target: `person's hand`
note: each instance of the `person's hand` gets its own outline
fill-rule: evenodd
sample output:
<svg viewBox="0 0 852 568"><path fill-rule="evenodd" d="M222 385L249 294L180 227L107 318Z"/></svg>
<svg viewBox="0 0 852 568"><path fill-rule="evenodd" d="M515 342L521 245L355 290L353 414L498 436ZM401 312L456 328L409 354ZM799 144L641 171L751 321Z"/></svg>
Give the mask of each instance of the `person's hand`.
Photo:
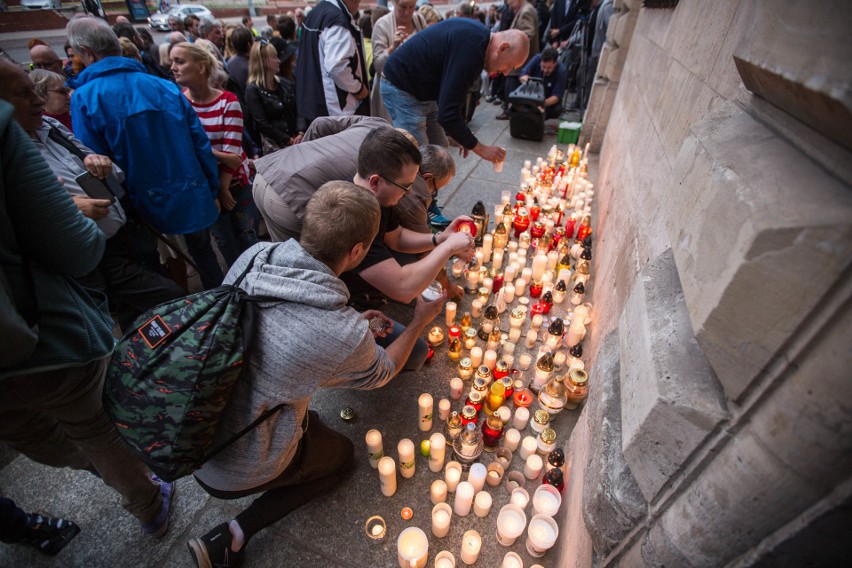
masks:
<svg viewBox="0 0 852 568"><path fill-rule="evenodd" d="M242 162L242 158L240 155L232 153L224 153L223 151L224 156L219 159L222 165L229 170L236 170L240 166Z"/></svg>
<svg viewBox="0 0 852 568"><path fill-rule="evenodd" d="M84 158L83 163L89 173L100 179L105 179L112 172L112 163L109 157L103 155L93 154L89 154Z"/></svg>
<svg viewBox="0 0 852 568"><path fill-rule="evenodd" d="M304 134L305 133L300 132L294 138L293 144L298 144L302 141Z"/></svg>
<svg viewBox="0 0 852 568"><path fill-rule="evenodd" d="M395 32L393 37L393 41L392 45L388 47L388 52L391 53L403 43L408 36L404 26L398 26Z"/></svg>
<svg viewBox="0 0 852 568"><path fill-rule="evenodd" d="M461 301L464 296L464 289L462 286L450 283L445 287L446 294L447 292L448 299L455 301Z"/></svg>
<svg viewBox="0 0 852 568"><path fill-rule="evenodd" d="M469 156L470 150L462 146L459 146L459 154L462 158L466 158Z"/></svg>
<svg viewBox="0 0 852 568"><path fill-rule="evenodd" d="M90 219L97 220L106 217L109 211L109 207L111 204L110 200L102 199L98 199L82 196L73 196L72 198L75 204L82 214Z"/></svg>
<svg viewBox="0 0 852 568"><path fill-rule="evenodd" d="M231 210L236 206L236 202L230 190L231 189L222 189L219 193L219 198L218 200L223 208L227 211Z"/></svg>
<svg viewBox="0 0 852 568"><path fill-rule="evenodd" d="M529 75L522 75L519 79L520 82L523 83L527 83L529 79Z"/></svg>
<svg viewBox="0 0 852 568"><path fill-rule="evenodd" d="M255 162L252 158L248 160L248 165L250 173L252 177L256 175L256 167Z"/></svg>
<svg viewBox="0 0 852 568"><path fill-rule="evenodd" d="M418 326L422 330L440 314L446 300L446 293L444 291L438 298L430 302L423 299L422 295L418 295L413 317L410 326Z"/></svg>
<svg viewBox="0 0 852 568"><path fill-rule="evenodd" d="M500 162L505 161L506 153L505 149L498 146L479 145L473 150L483 159L492 162Z"/></svg>
<svg viewBox="0 0 852 568"><path fill-rule="evenodd" d="M369 322L375 318L379 318L384 323L383 328L379 331L369 328L374 337L385 337L392 331L393 325L393 321L379 310L366 310L360 315Z"/></svg>
<svg viewBox="0 0 852 568"><path fill-rule="evenodd" d="M465 221L472 221L472 218L466 215L462 215L457 217L456 217L444 231L441 232L446 235L445 238L451 234L458 232L458 228L461 223Z"/></svg>
<svg viewBox="0 0 852 568"><path fill-rule="evenodd" d="M354 97L358 100L362 100L368 97L370 93L370 92L366 85L362 84L362 88L361 89Z"/></svg>
<svg viewBox="0 0 852 568"><path fill-rule="evenodd" d="M474 239L469 233L461 232L450 234L444 242L451 249L451 254L467 262L468 262L473 258L475 251Z"/></svg>
<svg viewBox="0 0 852 568"><path fill-rule="evenodd" d="M554 28L550 30L550 34L551 38L555 38L558 37L559 33L560 33L558 28Z"/></svg>

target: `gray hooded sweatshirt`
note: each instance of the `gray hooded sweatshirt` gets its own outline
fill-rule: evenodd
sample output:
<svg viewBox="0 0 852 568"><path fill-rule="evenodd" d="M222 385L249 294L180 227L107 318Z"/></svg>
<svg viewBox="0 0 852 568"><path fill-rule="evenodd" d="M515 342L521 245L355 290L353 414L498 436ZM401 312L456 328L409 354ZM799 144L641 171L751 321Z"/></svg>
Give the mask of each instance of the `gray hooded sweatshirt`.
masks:
<svg viewBox="0 0 852 568"><path fill-rule="evenodd" d="M256 321L255 335L248 367L236 385L216 434L214 446L224 442L267 410L283 402L285 407L217 455L195 473L205 485L221 491L242 491L260 486L278 477L291 462L302 434L302 425L313 393L320 387L340 387L370 389L381 387L395 375L394 365L382 348L376 345L366 320L356 311L346 305L349 297L346 286L328 267L308 254L295 239L281 244L260 243L244 253L230 269L224 283L233 282L256 253L260 252L242 286L249 294L275 297L285 301L272 305L263 303Z"/></svg>

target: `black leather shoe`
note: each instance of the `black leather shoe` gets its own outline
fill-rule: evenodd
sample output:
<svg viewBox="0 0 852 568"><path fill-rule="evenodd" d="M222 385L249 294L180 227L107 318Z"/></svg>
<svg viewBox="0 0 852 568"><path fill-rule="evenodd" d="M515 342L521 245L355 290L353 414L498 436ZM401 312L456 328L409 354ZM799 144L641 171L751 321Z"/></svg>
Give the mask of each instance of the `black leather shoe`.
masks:
<svg viewBox="0 0 852 568"><path fill-rule="evenodd" d="M497 114L496 119L499 120L509 120L510 116L506 113L505 112L498 115Z"/></svg>

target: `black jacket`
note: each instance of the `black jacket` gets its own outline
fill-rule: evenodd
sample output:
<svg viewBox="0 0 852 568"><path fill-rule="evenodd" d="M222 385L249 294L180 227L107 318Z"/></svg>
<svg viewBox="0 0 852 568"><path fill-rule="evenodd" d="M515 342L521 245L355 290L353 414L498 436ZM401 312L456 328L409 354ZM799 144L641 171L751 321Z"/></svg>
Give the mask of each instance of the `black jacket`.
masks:
<svg viewBox="0 0 852 568"><path fill-rule="evenodd" d="M270 91L253 83L249 83L246 88L246 104L248 113L252 118L255 130L271 139L278 145L282 147L289 144L289 139L297 134L296 119L296 105L294 85L285 79L279 78L278 88L274 91Z"/></svg>

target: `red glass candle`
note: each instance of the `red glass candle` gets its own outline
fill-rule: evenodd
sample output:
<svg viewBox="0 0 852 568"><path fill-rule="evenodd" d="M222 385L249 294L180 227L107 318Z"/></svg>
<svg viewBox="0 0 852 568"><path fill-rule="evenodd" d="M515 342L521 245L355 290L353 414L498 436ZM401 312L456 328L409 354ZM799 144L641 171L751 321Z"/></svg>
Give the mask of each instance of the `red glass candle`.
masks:
<svg viewBox="0 0 852 568"><path fill-rule="evenodd" d="M532 226L530 232L532 238L537 239L542 237L545 233L545 227L543 223L539 222L535 222Z"/></svg>
<svg viewBox="0 0 852 568"><path fill-rule="evenodd" d="M561 493L564 489L564 476L562 470L558 468L554 468L546 472L543 477L542 482L544 484L552 485L554 487Z"/></svg>
<svg viewBox="0 0 852 568"><path fill-rule="evenodd" d="M450 340L455 339L460 339L461 331L460 327L456 325L454 325L449 327L448 332L448 333Z"/></svg>
<svg viewBox="0 0 852 568"><path fill-rule="evenodd" d="M486 447L493 448L498 445L503 434L504 427L502 420L494 414L482 424L482 436L483 442Z"/></svg>
<svg viewBox="0 0 852 568"><path fill-rule="evenodd" d="M513 220L513 225L515 232L515 238L519 238L521 234L529 228L531 220L525 208L521 207L518 210Z"/></svg>
<svg viewBox="0 0 852 568"><path fill-rule="evenodd" d="M533 298L537 298L541 296L543 288L542 282L531 282L529 289L530 296Z"/></svg>
<svg viewBox="0 0 852 568"><path fill-rule="evenodd" d="M495 368L493 372L493 377L495 381L502 379L508 376L509 372L509 368L508 364L504 361L500 361L496 363ZM509 398L506 395L505 398Z"/></svg>
<svg viewBox="0 0 852 568"><path fill-rule="evenodd" d="M536 203L538 202L534 202L534 204L530 207L529 211L529 215L531 219L533 222L537 221L541 211L540 206Z"/></svg>
<svg viewBox="0 0 852 568"><path fill-rule="evenodd" d="M533 402L533 396L531 392L526 388L519 389L517 387L514 391L512 399L515 406L517 408L523 407L526 408L530 407Z"/></svg>
<svg viewBox="0 0 852 568"><path fill-rule="evenodd" d="M497 273L493 278L492 293L496 294L500 291L503 286L504 282L504 277L503 273Z"/></svg>
<svg viewBox="0 0 852 568"><path fill-rule="evenodd" d="M523 205L525 202L526 198L526 194L521 190L520 190L516 193L515 197L515 201L519 204Z"/></svg>
<svg viewBox="0 0 852 568"><path fill-rule="evenodd" d="M545 309L547 309L547 307L544 303L540 302L539 302L532 306L531 311L532 315L541 314L546 314Z"/></svg>
<svg viewBox="0 0 852 568"><path fill-rule="evenodd" d="M569 239L573 237L575 231L577 220L576 215L571 215L573 216L568 217L566 221L565 230L565 237Z"/></svg>
<svg viewBox="0 0 852 568"><path fill-rule="evenodd" d="M429 345L426 359L426 363L430 362L434 355L434 350L431 345Z"/></svg>
<svg viewBox="0 0 852 568"><path fill-rule="evenodd" d="M456 227L456 232L466 232L470 234L475 237L477 233L477 227L474 221L468 219L459 221Z"/></svg>
<svg viewBox="0 0 852 568"><path fill-rule="evenodd" d="M472 406L467 405L463 407L461 415L462 427L466 426L469 423L476 423L477 417L477 413L476 409Z"/></svg>
<svg viewBox="0 0 852 568"><path fill-rule="evenodd" d="M504 397L507 401L512 398L514 393L514 384L512 379L508 376L501 379L503 383L505 391Z"/></svg>
<svg viewBox="0 0 852 568"><path fill-rule="evenodd" d="M475 410L477 414L481 411L483 404L483 399L480 393L476 391L471 391L468 396L465 402L465 406L471 406Z"/></svg>

